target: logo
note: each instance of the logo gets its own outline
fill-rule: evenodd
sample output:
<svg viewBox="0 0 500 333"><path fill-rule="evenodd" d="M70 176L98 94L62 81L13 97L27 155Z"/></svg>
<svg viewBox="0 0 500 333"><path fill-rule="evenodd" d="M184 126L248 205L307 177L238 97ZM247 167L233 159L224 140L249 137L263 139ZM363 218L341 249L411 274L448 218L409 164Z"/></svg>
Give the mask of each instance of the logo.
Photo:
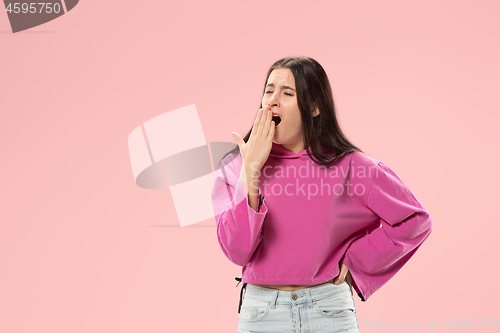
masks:
<svg viewBox="0 0 500 333"><path fill-rule="evenodd" d="M4 0L6 10L13 33L14 33L28 29L41 25L65 14L74 8L78 4L79 0L64 0L48 2L22 1L16 1Z"/></svg>
<svg viewBox="0 0 500 333"><path fill-rule="evenodd" d="M142 188L153 189L164 189L168 186L171 193L178 218L182 227L200 222L215 216L211 199L211 192L215 179L217 168L221 160L226 153L236 147L236 143L224 142L206 142L205 138L195 105L194 104L165 113L147 121L133 130L128 137L129 154L133 173L136 184Z"/></svg>

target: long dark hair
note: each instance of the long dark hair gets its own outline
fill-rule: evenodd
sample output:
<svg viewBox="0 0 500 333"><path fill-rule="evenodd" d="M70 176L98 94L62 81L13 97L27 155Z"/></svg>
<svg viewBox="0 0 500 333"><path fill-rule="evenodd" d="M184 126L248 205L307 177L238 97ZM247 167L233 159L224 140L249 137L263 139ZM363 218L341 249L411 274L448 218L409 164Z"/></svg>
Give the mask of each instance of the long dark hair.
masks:
<svg viewBox="0 0 500 333"><path fill-rule="evenodd" d="M294 77L298 105L301 115L302 127L302 131L304 142L308 156L316 163L322 165L327 165L334 162L341 157L353 151L363 152L347 139L339 126L336 115L330 82L324 69L316 60L306 57L286 57L275 62L268 71L264 85L264 94L268 78L273 70L279 68L286 68L290 69ZM321 145L330 151L337 152L332 156L327 156L322 150ZM225 155L223 159L229 154L233 153L240 154L238 145ZM253 125L243 139L245 143L249 140L253 127ZM312 111L317 107L319 110L319 114L313 118Z"/></svg>

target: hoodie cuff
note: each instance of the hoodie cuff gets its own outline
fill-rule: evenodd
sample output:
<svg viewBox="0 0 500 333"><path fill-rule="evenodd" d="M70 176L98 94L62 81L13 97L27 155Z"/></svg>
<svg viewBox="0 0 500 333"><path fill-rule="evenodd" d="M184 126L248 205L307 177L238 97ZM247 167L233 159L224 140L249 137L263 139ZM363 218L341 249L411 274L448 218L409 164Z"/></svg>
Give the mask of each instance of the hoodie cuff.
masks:
<svg viewBox="0 0 500 333"><path fill-rule="evenodd" d="M263 196L259 187L258 194L258 208L256 212L249 204L248 196L248 192L245 186L238 180L235 191L234 197L234 201L236 205L241 203L244 200L246 204L250 217L251 216L263 219L267 212L267 207L265 203L265 196Z"/></svg>

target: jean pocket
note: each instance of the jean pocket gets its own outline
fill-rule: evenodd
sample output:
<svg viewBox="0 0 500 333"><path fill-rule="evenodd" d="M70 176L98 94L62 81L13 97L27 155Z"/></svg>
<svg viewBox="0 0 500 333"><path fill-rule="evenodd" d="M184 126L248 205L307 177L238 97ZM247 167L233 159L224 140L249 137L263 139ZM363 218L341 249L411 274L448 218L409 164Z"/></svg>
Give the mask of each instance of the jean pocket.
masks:
<svg viewBox="0 0 500 333"><path fill-rule="evenodd" d="M323 316L331 318L352 317L356 317L355 309L355 305L349 290L348 288L347 290L339 294L332 295L318 300L313 301L313 305L317 312Z"/></svg>
<svg viewBox="0 0 500 333"><path fill-rule="evenodd" d="M255 322L263 320L268 314L270 309L270 304L266 302L261 301L246 297L243 302L241 308L239 316L239 322Z"/></svg>

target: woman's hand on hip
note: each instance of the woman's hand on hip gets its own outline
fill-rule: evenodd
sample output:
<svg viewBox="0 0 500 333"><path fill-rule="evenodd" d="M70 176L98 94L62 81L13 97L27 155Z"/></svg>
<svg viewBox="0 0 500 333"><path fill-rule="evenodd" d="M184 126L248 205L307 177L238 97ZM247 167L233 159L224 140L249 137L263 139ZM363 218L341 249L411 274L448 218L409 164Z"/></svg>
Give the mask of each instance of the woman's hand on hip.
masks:
<svg viewBox="0 0 500 333"><path fill-rule="evenodd" d="M335 278L334 279L334 284L338 285L342 283L346 278L349 283L352 287L352 277L349 270L347 266L343 264L341 264L340 267L340 271L339 275ZM353 293L352 288L351 289L351 293Z"/></svg>

